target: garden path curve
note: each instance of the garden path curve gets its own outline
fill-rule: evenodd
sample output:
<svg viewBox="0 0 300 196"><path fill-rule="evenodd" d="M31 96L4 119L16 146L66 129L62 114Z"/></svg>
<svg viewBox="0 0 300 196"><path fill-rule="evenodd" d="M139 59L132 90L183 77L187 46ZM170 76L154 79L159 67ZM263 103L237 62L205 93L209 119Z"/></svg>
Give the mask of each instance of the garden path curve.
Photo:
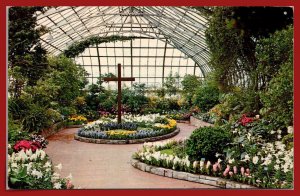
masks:
<svg viewBox="0 0 300 196"><path fill-rule="evenodd" d="M63 167L60 173L62 177L66 177L71 173L73 177L72 181L75 186L84 189L134 189L157 188L201 188L205 189L214 187L207 185L180 180L159 176L141 171L136 169L131 166L130 161L132 154L142 147L142 144L113 145L105 144L97 144L81 142L74 140L74 134L77 130L77 128L68 128L70 129L65 129L48 138L49 144L46 151L52 160L54 165L62 163ZM196 127L182 123L178 123L178 126L181 130L179 134L172 138L177 139L188 137Z"/></svg>

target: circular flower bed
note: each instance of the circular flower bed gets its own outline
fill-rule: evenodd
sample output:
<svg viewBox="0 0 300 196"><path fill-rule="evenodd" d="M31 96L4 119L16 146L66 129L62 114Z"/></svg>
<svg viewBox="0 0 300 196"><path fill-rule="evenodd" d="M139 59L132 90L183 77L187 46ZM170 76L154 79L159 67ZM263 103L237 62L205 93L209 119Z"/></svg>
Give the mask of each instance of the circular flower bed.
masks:
<svg viewBox="0 0 300 196"><path fill-rule="evenodd" d="M88 124L82 128L78 130L77 136L84 138L102 139L111 140L134 140L138 139L149 138L166 135L171 133L175 131L177 127L175 126L177 125L175 120L166 118L165 116L161 116L158 114L149 114L151 115L137 116L127 115L123 116L122 123L118 124L117 119L105 118L101 118L101 119Z"/></svg>

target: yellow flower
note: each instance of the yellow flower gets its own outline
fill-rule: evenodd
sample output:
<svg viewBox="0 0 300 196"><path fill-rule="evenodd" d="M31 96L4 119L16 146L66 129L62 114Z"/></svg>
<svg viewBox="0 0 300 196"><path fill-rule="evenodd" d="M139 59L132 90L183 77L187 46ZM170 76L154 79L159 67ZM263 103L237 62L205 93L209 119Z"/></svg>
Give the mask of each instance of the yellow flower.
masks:
<svg viewBox="0 0 300 196"><path fill-rule="evenodd" d="M88 119L81 115L77 115L79 116L75 116L69 117L70 122L71 121L81 121L86 122L87 120Z"/></svg>
<svg viewBox="0 0 300 196"><path fill-rule="evenodd" d="M114 135L128 135L136 133L136 131L124 130L108 130L110 131L105 131L107 135L111 135L109 136Z"/></svg>

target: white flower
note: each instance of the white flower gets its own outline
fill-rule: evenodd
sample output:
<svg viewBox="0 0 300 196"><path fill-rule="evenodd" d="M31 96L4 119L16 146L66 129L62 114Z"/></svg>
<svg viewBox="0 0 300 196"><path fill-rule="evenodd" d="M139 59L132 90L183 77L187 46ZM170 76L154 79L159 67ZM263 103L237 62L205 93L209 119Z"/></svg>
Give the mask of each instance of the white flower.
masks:
<svg viewBox="0 0 300 196"><path fill-rule="evenodd" d="M215 156L217 158L222 154L216 153Z"/></svg>
<svg viewBox="0 0 300 196"><path fill-rule="evenodd" d="M234 161L234 157L233 159L229 159L228 163L229 161L229 165L230 164L234 163L235 159Z"/></svg>
<svg viewBox="0 0 300 196"><path fill-rule="evenodd" d="M259 159L259 157L258 156L254 156L252 160L253 163L256 164L258 163Z"/></svg>
<svg viewBox="0 0 300 196"><path fill-rule="evenodd" d="M51 181L54 182L60 178L60 174L54 172L51 178Z"/></svg>
<svg viewBox="0 0 300 196"><path fill-rule="evenodd" d="M200 161L200 168L202 169L204 165L204 161Z"/></svg>
<svg viewBox="0 0 300 196"><path fill-rule="evenodd" d="M72 180L72 174L70 173L66 178L70 180Z"/></svg>
<svg viewBox="0 0 300 196"><path fill-rule="evenodd" d="M30 149L26 151L26 155L29 156L33 155L32 154L32 150Z"/></svg>
<svg viewBox="0 0 300 196"><path fill-rule="evenodd" d="M279 170L280 168L280 167L277 163L274 167L275 170Z"/></svg>
<svg viewBox="0 0 300 196"><path fill-rule="evenodd" d="M17 156L18 160L24 161L23 162L27 160L28 158L24 151L25 150L21 150L18 154L18 158Z"/></svg>
<svg viewBox="0 0 300 196"><path fill-rule="evenodd" d="M11 164L11 168L17 168L18 167L17 162L16 164L15 162Z"/></svg>
<svg viewBox="0 0 300 196"><path fill-rule="evenodd" d="M61 185L62 187L61 183L54 183L54 184L53 188L56 189L61 189Z"/></svg>
<svg viewBox="0 0 300 196"><path fill-rule="evenodd" d="M272 162L269 158L265 158L265 160L263 164L261 165L266 165L266 166L270 164Z"/></svg>
<svg viewBox="0 0 300 196"><path fill-rule="evenodd" d="M46 168L48 168L52 166L50 162L48 161L47 161L44 166Z"/></svg>
<svg viewBox="0 0 300 196"><path fill-rule="evenodd" d="M223 160L219 158L218 161L218 163L221 163L222 161Z"/></svg>
<svg viewBox="0 0 300 196"><path fill-rule="evenodd" d="M37 154L35 153L31 155L30 158L31 161L35 161L37 158Z"/></svg>
<svg viewBox="0 0 300 196"><path fill-rule="evenodd" d="M8 149L11 149L11 144L8 144L7 148L8 146Z"/></svg>
<svg viewBox="0 0 300 196"><path fill-rule="evenodd" d="M62 169L62 164L60 163L56 166L55 167L60 170Z"/></svg>
<svg viewBox="0 0 300 196"><path fill-rule="evenodd" d="M277 130L277 133L280 134L283 132L281 130Z"/></svg>
<svg viewBox="0 0 300 196"><path fill-rule="evenodd" d="M280 139L283 137L281 135L277 135L277 138Z"/></svg>
<svg viewBox="0 0 300 196"><path fill-rule="evenodd" d="M211 164L210 160L209 162L208 160L206 167L207 168L209 168Z"/></svg>
<svg viewBox="0 0 300 196"><path fill-rule="evenodd" d="M261 180L257 179L256 181L257 183L261 183Z"/></svg>
<svg viewBox="0 0 300 196"><path fill-rule="evenodd" d="M291 134L294 132L293 126L289 126L287 131L290 135Z"/></svg>
<svg viewBox="0 0 300 196"><path fill-rule="evenodd" d="M38 150L38 157L39 155L42 161L44 159L46 155L45 151L41 150Z"/></svg>
<svg viewBox="0 0 300 196"><path fill-rule="evenodd" d="M256 115L255 118L258 119L260 118L260 115Z"/></svg>
<svg viewBox="0 0 300 196"><path fill-rule="evenodd" d="M35 169L34 169L31 174L32 176L36 176L39 180L40 177L41 179L43 175L42 172L38 171Z"/></svg>
<svg viewBox="0 0 300 196"><path fill-rule="evenodd" d="M244 158L245 161L249 161L250 159L250 157L247 153Z"/></svg>
<svg viewBox="0 0 300 196"><path fill-rule="evenodd" d="M273 130L269 133L274 134L276 132Z"/></svg>
<svg viewBox="0 0 300 196"><path fill-rule="evenodd" d="M193 168L196 168L199 163L198 161L194 161L193 164Z"/></svg>

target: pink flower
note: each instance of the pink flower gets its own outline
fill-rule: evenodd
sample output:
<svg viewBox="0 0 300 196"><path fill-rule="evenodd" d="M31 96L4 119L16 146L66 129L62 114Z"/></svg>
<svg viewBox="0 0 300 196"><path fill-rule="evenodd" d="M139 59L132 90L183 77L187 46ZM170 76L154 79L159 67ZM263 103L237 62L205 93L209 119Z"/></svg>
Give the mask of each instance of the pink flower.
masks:
<svg viewBox="0 0 300 196"><path fill-rule="evenodd" d="M227 176L230 170L230 167L227 166L227 167L223 173L224 176Z"/></svg>
<svg viewBox="0 0 300 196"><path fill-rule="evenodd" d="M69 189L73 188L73 185L71 181L69 180L67 180L66 183L66 188Z"/></svg>
<svg viewBox="0 0 300 196"><path fill-rule="evenodd" d="M229 174L232 178L233 175L233 172L231 171L230 170Z"/></svg>
<svg viewBox="0 0 300 196"><path fill-rule="evenodd" d="M216 172L217 172L218 168L218 163L215 163L213 166L213 171Z"/></svg>
<svg viewBox="0 0 300 196"><path fill-rule="evenodd" d="M250 174L250 169L248 168L247 167L246 172L249 176Z"/></svg>
<svg viewBox="0 0 300 196"><path fill-rule="evenodd" d="M226 169L230 170L231 166L230 168L230 164L229 166L228 164Z"/></svg>
<svg viewBox="0 0 300 196"><path fill-rule="evenodd" d="M237 168L235 165L233 168L234 174L237 174L238 173Z"/></svg>
<svg viewBox="0 0 300 196"><path fill-rule="evenodd" d="M241 174L244 175L245 171L244 167L241 167Z"/></svg>
<svg viewBox="0 0 300 196"><path fill-rule="evenodd" d="M217 164L219 165L217 165L219 170L222 170L222 167L220 163Z"/></svg>

